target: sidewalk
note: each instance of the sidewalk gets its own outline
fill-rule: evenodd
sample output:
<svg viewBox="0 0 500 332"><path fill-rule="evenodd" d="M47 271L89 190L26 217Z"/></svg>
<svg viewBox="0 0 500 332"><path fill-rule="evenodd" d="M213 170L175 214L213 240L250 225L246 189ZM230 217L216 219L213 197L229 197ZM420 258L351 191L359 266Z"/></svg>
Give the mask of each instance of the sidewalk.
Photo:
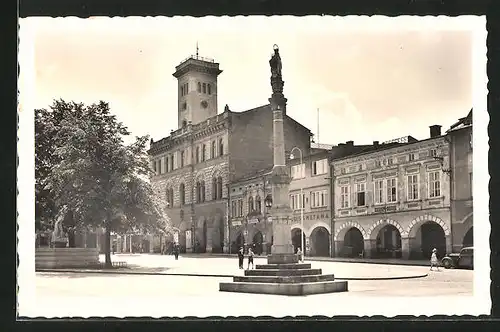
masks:
<svg viewBox="0 0 500 332"><path fill-rule="evenodd" d="M309 257L305 256L305 261L320 261L333 262L354 263L373 264L392 265L415 266L429 266L429 262L426 260L414 260L392 259L381 259L359 258L327 257ZM235 257L238 255L234 254L210 253L186 253L181 256L188 257L196 257L200 258L207 257ZM264 258L268 256L260 255L254 255L256 257Z"/></svg>

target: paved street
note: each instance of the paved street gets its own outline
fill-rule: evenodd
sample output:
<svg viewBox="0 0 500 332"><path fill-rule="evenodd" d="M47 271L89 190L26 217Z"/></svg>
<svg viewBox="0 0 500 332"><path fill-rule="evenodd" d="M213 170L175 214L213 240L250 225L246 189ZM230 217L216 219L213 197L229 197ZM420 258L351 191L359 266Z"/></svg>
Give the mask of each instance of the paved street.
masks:
<svg viewBox="0 0 500 332"><path fill-rule="evenodd" d="M271 295L228 293L218 291L219 281L231 281L231 278L155 275L135 275L75 273L36 273L36 298L30 311L24 314L31 316L118 316L171 316L182 317L186 316L271 315L277 317L288 315L371 315L424 314L449 313L462 314L471 313L473 300L473 271L463 270L443 270L434 273L425 267L326 262L312 262L313 268L322 268L324 273L334 273L339 277L368 276L390 276L429 273L426 278L401 280L349 281L349 292L345 293L315 295L304 297L290 297ZM140 255L114 255L113 259L152 268L161 264L166 271L178 273L211 273L242 274L240 270L233 268L238 264L234 258L185 258L175 261L172 256ZM256 263L265 263L265 258L257 258Z"/></svg>

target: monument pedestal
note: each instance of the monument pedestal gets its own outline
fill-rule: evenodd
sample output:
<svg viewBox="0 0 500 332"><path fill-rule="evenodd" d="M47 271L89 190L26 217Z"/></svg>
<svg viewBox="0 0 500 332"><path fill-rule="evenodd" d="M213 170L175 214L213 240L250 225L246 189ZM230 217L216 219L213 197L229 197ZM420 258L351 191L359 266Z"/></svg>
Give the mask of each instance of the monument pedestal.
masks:
<svg viewBox="0 0 500 332"><path fill-rule="evenodd" d="M333 274L323 275L321 269L312 269L309 263L271 263L264 265L256 265L256 270L245 270L245 276L233 276L233 282L220 283L219 290L229 292L268 294L296 296L341 292L348 291L348 285L347 281L337 281ZM267 261L285 259L292 259L290 255L286 254L281 255L270 255ZM296 261L298 255L293 255Z"/></svg>

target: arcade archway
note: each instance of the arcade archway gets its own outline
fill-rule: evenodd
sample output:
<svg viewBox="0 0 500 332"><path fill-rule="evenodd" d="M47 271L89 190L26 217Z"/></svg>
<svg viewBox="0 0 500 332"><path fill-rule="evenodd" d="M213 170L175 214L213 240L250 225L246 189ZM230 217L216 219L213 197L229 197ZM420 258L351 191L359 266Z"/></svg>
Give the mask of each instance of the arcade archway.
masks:
<svg viewBox="0 0 500 332"><path fill-rule="evenodd" d="M321 226L316 228L311 232L312 250L312 255L316 256L325 257L330 257L330 241L329 239L330 235L328 231L325 227Z"/></svg>
<svg viewBox="0 0 500 332"><path fill-rule="evenodd" d="M470 228L465 235L463 239L463 247L469 247L473 246L473 227L470 227Z"/></svg>
<svg viewBox="0 0 500 332"><path fill-rule="evenodd" d="M376 250L372 253L372 257L377 258L402 258L402 250L401 236L400 232L397 227L391 224L387 224L383 226L377 234L376 241Z"/></svg>
<svg viewBox="0 0 500 332"><path fill-rule="evenodd" d="M343 256L352 257L360 257L364 250L364 241L363 236L360 230L355 227L352 227L345 233L342 251Z"/></svg>
<svg viewBox="0 0 500 332"><path fill-rule="evenodd" d="M291 230L292 234L292 244L294 247L294 252L297 252L297 249L300 248L304 254L305 251L303 247L302 249L301 236L302 234L304 246L306 246L306 238L305 234L303 234L302 230L298 228Z"/></svg>
<svg viewBox="0 0 500 332"><path fill-rule="evenodd" d="M263 236L261 232L259 231L257 231L254 235L253 237L252 246L253 249L255 254L260 255L262 254L263 250Z"/></svg>
<svg viewBox="0 0 500 332"><path fill-rule="evenodd" d="M417 230L414 242L415 245L412 251L418 253L416 258L425 259L429 259L431 255L434 248L437 249L437 255L439 259L443 257L446 253L446 240L445 233L442 227L438 224L432 221L427 221L421 225L421 227Z"/></svg>

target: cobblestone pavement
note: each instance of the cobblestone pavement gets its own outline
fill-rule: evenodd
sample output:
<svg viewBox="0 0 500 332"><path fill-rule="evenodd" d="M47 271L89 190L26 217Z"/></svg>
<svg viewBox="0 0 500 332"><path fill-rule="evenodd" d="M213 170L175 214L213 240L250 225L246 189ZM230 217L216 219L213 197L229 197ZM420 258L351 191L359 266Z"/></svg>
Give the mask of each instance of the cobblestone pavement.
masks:
<svg viewBox="0 0 500 332"><path fill-rule="evenodd" d="M322 268L324 273L335 273L338 277L350 275L379 275L430 272L427 277L419 279L371 281L349 281L349 292L296 297L218 292L219 282L232 280L228 278L154 275L120 275L77 273L36 273L36 299L30 309L21 314L27 316L68 317L112 316L116 317L133 316L174 317L197 316L233 316L248 315L252 316L267 315L277 317L301 315L381 315L392 316L397 315L470 314L474 308L473 283L473 271L463 270L453 270L429 271L427 267L390 266L368 264L325 262L312 262L313 267ZM236 260L231 258L217 258L199 259L181 257L177 262L171 256L135 255L127 257L115 255L114 260L126 260L131 264L141 262L142 266L157 266L161 263L172 271L206 271L239 273ZM255 263L265 263L265 259L258 258Z"/></svg>

